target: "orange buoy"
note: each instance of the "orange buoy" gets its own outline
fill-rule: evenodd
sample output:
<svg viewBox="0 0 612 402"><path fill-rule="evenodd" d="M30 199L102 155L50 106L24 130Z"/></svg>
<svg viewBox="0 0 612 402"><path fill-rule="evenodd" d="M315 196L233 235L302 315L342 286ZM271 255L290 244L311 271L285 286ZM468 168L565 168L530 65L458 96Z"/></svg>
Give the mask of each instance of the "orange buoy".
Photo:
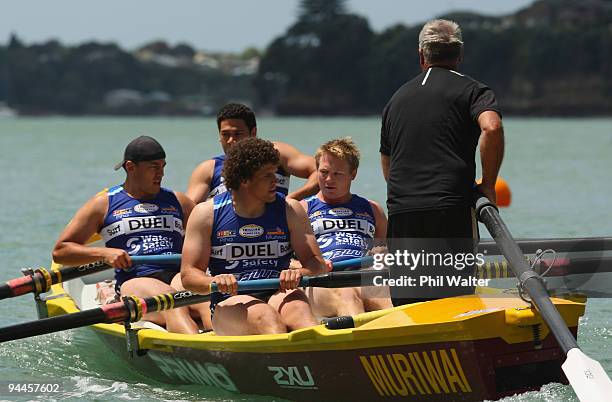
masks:
<svg viewBox="0 0 612 402"><path fill-rule="evenodd" d="M511 192L508 183L502 178L498 176L495 186L496 195L497 201L497 205L501 207L508 207L511 203Z"/></svg>
<svg viewBox="0 0 612 402"><path fill-rule="evenodd" d="M511 191L507 182L502 178L498 177L495 185L495 189L497 201L497 207L506 207L510 206L511 202ZM482 179L478 179L476 184L480 184L482 181Z"/></svg>

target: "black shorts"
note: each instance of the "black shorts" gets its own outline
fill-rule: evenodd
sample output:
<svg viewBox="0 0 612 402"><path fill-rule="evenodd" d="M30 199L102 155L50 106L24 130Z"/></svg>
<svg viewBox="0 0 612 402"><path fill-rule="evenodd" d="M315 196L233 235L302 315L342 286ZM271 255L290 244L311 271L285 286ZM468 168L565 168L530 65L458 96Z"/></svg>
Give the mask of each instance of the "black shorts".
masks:
<svg viewBox="0 0 612 402"><path fill-rule="evenodd" d="M447 254L475 253L479 236L478 227L473 208L469 207L452 208L435 210L426 210L394 214L389 216L387 237L389 253L393 254L398 251L410 250L416 252L423 250L427 252ZM474 286L463 287L459 286L435 287L422 286L414 287L392 287L390 289L392 301L395 306L422 301L473 293ZM459 271L442 267L430 267L433 276L439 275L459 275L463 277L472 276L476 267L472 264ZM419 272L411 271L401 267L390 266L390 278L397 278L406 274L420 277L423 271Z"/></svg>
<svg viewBox="0 0 612 402"><path fill-rule="evenodd" d="M387 238L393 238L471 238L478 239L478 228L473 207L458 207L445 209L408 212L390 215L388 221L388 225Z"/></svg>
<svg viewBox="0 0 612 402"><path fill-rule="evenodd" d="M263 290L265 291L247 292L239 292L238 295L248 295L267 303L271 296L272 296L278 292L278 290ZM211 302L210 306L211 316L211 320L214 315L214 312L217 304L224 300L228 300L227 299L232 296L229 296L214 304Z"/></svg>

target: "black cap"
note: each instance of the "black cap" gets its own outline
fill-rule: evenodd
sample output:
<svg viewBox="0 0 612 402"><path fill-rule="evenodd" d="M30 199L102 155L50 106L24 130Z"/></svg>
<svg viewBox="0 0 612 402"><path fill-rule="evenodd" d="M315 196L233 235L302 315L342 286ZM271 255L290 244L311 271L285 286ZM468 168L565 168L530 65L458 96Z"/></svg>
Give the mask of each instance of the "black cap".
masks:
<svg viewBox="0 0 612 402"><path fill-rule="evenodd" d="M130 142L125 149L123 160L115 165L114 169L117 170L121 168L127 160L135 162L148 161L167 158L165 152L161 145L153 138L149 136L140 136Z"/></svg>

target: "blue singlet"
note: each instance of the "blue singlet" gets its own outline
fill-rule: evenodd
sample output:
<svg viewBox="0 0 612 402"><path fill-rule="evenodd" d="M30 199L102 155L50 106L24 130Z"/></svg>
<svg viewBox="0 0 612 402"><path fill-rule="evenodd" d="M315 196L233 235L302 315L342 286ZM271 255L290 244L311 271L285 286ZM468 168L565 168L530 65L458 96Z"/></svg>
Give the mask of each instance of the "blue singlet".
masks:
<svg viewBox="0 0 612 402"><path fill-rule="evenodd" d="M181 253L184 233L182 208L175 195L172 191L162 188L154 199L141 201L133 198L127 194L121 185L108 189L109 207L100 232L106 247L116 248L125 250L131 255L153 255ZM119 290L122 283L132 278L147 276L162 271L170 271L178 273L181 265L167 265L143 264L134 266L128 270L120 269L115 269L116 289Z"/></svg>
<svg viewBox="0 0 612 402"><path fill-rule="evenodd" d="M370 202L361 196L353 195L349 203L337 204L329 204L322 201L315 195L305 199L308 207L307 213L314 233L324 258L333 262L337 262L349 259L363 257L372 246L375 232L375 218Z"/></svg>
<svg viewBox="0 0 612 402"><path fill-rule="evenodd" d="M239 282L259 279L278 278L281 271L288 268L292 251L286 215L286 203L284 195L277 193L276 200L266 205L263 215L256 218L244 218L237 215L234 210L230 191L214 197L214 218L211 239L212 248L209 269L211 275L228 274L233 274ZM230 296L214 293L211 298L211 311L214 311L215 305Z"/></svg>

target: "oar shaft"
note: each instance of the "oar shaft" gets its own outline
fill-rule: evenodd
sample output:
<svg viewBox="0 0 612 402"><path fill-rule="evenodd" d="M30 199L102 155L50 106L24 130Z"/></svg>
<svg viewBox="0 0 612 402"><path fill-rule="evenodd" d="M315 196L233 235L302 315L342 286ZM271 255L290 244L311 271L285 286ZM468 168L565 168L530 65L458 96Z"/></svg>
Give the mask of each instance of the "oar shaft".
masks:
<svg viewBox="0 0 612 402"><path fill-rule="evenodd" d="M333 271L340 271L346 269L352 268L369 267L374 263L373 256L365 256L367 257L355 258L346 260L333 263Z"/></svg>
<svg viewBox="0 0 612 402"><path fill-rule="evenodd" d="M317 287L338 288L349 287L368 286L372 285L373 278L377 276L388 277L388 269L382 270L356 271L331 272L326 274L315 276L306 276L301 278L299 287ZM248 281L238 281L238 292L247 292L277 289L279 288L280 281L278 278L267 279ZM218 292L216 283L211 283L211 292Z"/></svg>
<svg viewBox="0 0 612 402"><path fill-rule="evenodd" d="M40 320L27 322L5 327L0 329L0 342L20 339L70 329L81 327L98 323L104 322L106 317L102 308L95 308L97 309L85 310L77 313L54 317L46 318Z"/></svg>
<svg viewBox="0 0 612 402"><path fill-rule="evenodd" d="M203 302L210 299L210 295L202 295L193 293L189 291L180 291L146 298L128 297L126 301L117 302L93 309L9 326L0 329L0 342L13 340L101 323L109 323L122 322L127 320L134 321L140 320L146 312L157 312ZM375 275L388 276L388 270L356 271L334 272L315 277L302 277L302 286L338 287L366 285ZM239 291L250 291L274 289L279 289L279 279L271 279L239 282ZM213 291L216 291L216 284L213 284Z"/></svg>
<svg viewBox="0 0 612 402"><path fill-rule="evenodd" d="M509 262L512 269L522 285L528 293L543 318L558 342L564 353L566 353L573 348L578 347L576 340L568 329L564 321L552 302L541 281L541 279L527 264L524 258L523 253L518 247L511 236L509 230L499 216L498 210L483 197L477 204L480 219L486 226L488 230L497 243L502 253Z"/></svg>
<svg viewBox="0 0 612 402"><path fill-rule="evenodd" d="M24 276L10 280L0 286L0 299L10 298L33 292L42 293L49 291L51 286L55 284L110 269L112 267L103 261L98 261L92 263L71 267L65 267L58 270L47 271L43 268L35 269L33 276ZM171 254L167 255L159 255L131 256L132 264L135 265L149 263L163 265L179 264L181 260L181 254Z"/></svg>
<svg viewBox="0 0 612 402"><path fill-rule="evenodd" d="M517 239L515 240L521 250L526 254L532 254L539 250L552 249L559 253L566 252L603 251L608 250L612 250L612 237L590 237L586 238L552 238L530 239ZM500 254L498 245L494 241L488 240L481 240L478 246L478 252L490 255L495 255Z"/></svg>

